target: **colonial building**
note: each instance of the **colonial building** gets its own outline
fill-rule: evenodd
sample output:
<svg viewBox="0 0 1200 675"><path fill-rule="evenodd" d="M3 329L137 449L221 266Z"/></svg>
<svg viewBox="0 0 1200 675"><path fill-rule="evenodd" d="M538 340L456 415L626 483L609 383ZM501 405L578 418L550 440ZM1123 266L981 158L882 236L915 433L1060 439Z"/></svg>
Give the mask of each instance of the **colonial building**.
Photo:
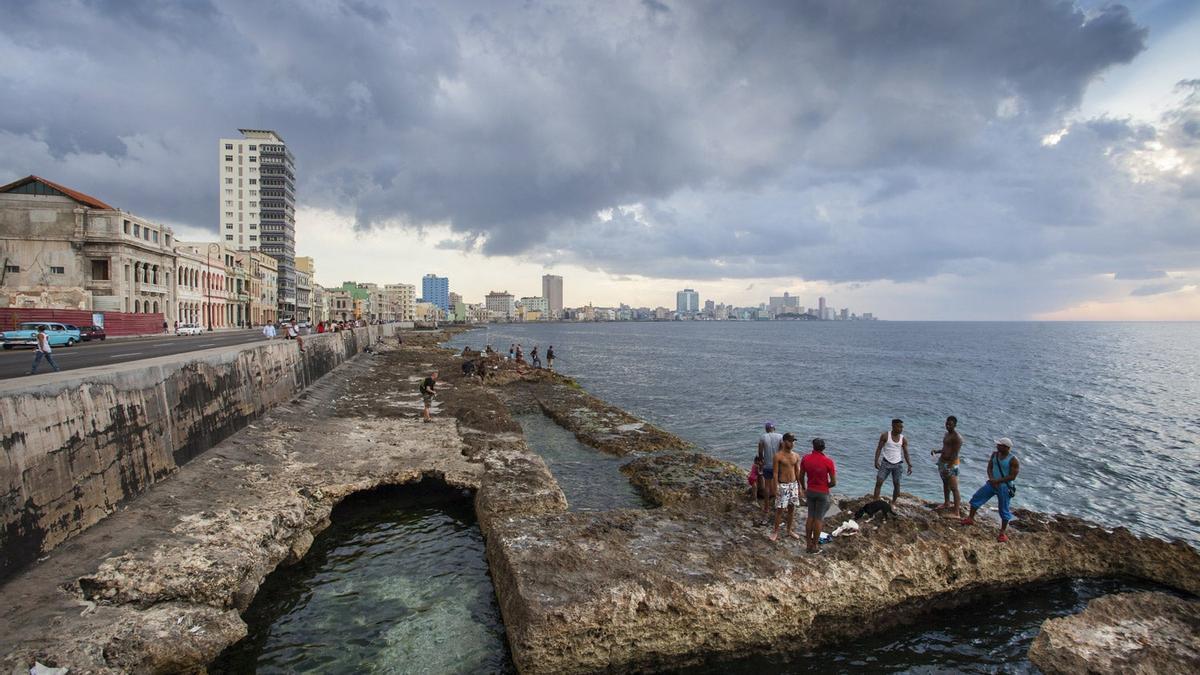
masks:
<svg viewBox="0 0 1200 675"><path fill-rule="evenodd" d="M275 258L260 251L238 251L235 255L239 265L245 270L248 283L246 291L250 326L257 326L278 322L278 264Z"/></svg>
<svg viewBox="0 0 1200 675"><path fill-rule="evenodd" d="M110 206L99 199L33 175L0 187L0 306L143 313L177 317L174 298L176 261L172 229Z"/></svg>
<svg viewBox="0 0 1200 675"><path fill-rule="evenodd" d="M317 322L313 306L313 277L315 273L315 265L312 257L295 257L296 277L296 320L301 322L308 321Z"/></svg>

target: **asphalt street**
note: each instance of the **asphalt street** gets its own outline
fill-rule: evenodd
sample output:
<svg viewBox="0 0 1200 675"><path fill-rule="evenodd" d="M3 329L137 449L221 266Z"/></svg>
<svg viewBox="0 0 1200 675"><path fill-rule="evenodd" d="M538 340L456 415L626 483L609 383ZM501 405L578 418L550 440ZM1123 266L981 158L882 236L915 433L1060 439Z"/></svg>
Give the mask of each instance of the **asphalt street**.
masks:
<svg viewBox="0 0 1200 675"><path fill-rule="evenodd" d="M62 371L119 363L243 343L266 340L259 329L215 332L194 336L177 336L173 335L85 342L71 347L55 347L52 354L56 363ZM15 347L10 350L0 350L0 379L26 376L34 359L33 348ZM39 374L53 371L43 360L39 368Z"/></svg>

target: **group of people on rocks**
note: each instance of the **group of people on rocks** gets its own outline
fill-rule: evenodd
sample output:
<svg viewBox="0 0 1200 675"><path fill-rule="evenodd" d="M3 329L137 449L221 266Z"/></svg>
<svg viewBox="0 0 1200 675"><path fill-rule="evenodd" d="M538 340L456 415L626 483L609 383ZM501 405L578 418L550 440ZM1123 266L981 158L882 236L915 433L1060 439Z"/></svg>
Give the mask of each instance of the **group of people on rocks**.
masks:
<svg viewBox="0 0 1200 675"><path fill-rule="evenodd" d="M513 361L519 364L525 364L524 353L521 343L512 343L508 352L508 360ZM542 364L537 345L535 345L530 355L530 363L535 368L542 368ZM554 346L550 345L545 352L547 369L552 370L555 357Z"/></svg>
<svg viewBox="0 0 1200 675"><path fill-rule="evenodd" d="M793 529L794 513L803 498L807 511L805 537L807 552L819 553L819 540L824 516L830 504L830 489L837 485L836 463L826 455L826 442L820 438L811 439L812 451L802 457L794 449L796 438L792 433L779 434L773 422L767 422L758 442L756 455L750 476L762 505L761 525L769 525L772 503L774 507L774 527L768 538L776 542L786 513L786 533L794 539L802 538ZM1012 452L1012 441L1006 437L995 440L995 450L989 458L985 482L969 500L970 511L960 524L972 525L978 510L995 496L998 503L1001 525L998 542L1008 542L1007 529L1012 517L1010 503L1016 491L1015 480L1020 472L1020 462ZM902 419L892 419L890 430L880 434L874 455L876 478L873 497L878 501L883 484L890 479L893 489L891 500L893 504L899 499L902 476L912 474L913 469ZM943 503L934 508L939 511L953 508L957 516L962 516L958 481L960 457L963 439L957 428L957 418L949 415L945 422L945 432L941 448L932 450L943 486Z"/></svg>

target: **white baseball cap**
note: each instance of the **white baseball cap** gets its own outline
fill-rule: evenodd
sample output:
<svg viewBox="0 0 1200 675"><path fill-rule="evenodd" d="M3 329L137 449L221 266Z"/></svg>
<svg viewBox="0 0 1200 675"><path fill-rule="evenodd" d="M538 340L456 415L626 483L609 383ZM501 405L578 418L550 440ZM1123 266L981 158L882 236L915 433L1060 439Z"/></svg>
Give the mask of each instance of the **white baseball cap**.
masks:
<svg viewBox="0 0 1200 675"><path fill-rule="evenodd" d="M1006 437L1002 437L996 440L994 444L1010 448L1014 447L1012 441Z"/></svg>

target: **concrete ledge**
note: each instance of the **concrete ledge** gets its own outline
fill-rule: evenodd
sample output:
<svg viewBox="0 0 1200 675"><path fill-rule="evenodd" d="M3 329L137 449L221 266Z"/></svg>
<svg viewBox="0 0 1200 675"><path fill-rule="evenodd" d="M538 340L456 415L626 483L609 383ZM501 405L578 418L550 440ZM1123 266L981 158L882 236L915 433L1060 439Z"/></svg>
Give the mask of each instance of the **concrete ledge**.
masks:
<svg viewBox="0 0 1200 675"><path fill-rule="evenodd" d="M108 515L117 507L239 429L271 407L292 398L317 379L360 352L389 327L372 326L351 331L306 337L302 354L294 341L281 340L213 349L0 382L0 569L0 581Z"/></svg>

